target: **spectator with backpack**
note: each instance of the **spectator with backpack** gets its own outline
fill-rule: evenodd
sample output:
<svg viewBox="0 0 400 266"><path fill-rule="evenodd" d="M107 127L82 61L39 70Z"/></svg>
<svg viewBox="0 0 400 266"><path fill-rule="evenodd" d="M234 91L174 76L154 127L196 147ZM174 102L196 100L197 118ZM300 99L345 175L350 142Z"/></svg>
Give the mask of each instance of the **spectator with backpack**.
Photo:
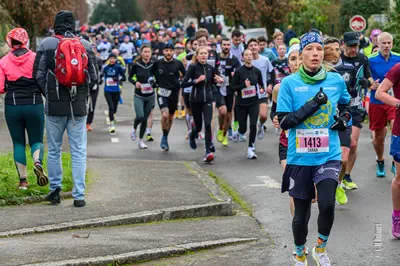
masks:
<svg viewBox="0 0 400 266"><path fill-rule="evenodd" d="M61 152L64 132L67 131L72 159L72 173L74 184L72 193L75 208L85 206L84 196L85 190L87 136L86 125L89 89L95 85L97 81L95 58L91 45L88 41L79 38L72 34L75 27L75 20L73 14L69 11L60 11L55 17L54 28L55 36L49 37L42 41L36 55L34 67L34 75L40 87L44 92L47 100L45 106L48 149L48 172L50 183L50 192L46 199L55 205L60 203L60 195L62 179Z"/></svg>

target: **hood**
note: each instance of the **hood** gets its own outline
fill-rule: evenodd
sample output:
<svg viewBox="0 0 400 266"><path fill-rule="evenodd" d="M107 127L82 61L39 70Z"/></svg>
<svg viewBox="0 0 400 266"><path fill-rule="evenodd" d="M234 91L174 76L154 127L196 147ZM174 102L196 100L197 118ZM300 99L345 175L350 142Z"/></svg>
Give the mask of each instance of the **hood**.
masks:
<svg viewBox="0 0 400 266"><path fill-rule="evenodd" d="M67 31L73 33L74 33L75 29L75 19L71 11L65 10L58 12L55 17L54 26L54 31L56 35L64 35Z"/></svg>
<svg viewBox="0 0 400 266"><path fill-rule="evenodd" d="M34 59L34 52L33 52L30 50L29 49L26 53L18 56L14 55L15 54L11 52L7 55L9 56L9 60L15 64L15 65L20 66L28 62L33 56Z"/></svg>

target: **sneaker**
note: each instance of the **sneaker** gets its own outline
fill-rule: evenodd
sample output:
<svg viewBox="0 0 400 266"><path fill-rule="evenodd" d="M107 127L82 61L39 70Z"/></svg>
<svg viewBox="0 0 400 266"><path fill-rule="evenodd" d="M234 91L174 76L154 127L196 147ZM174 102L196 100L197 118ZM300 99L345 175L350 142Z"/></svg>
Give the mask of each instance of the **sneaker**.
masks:
<svg viewBox="0 0 400 266"><path fill-rule="evenodd" d="M47 185L49 181L47 175L46 175L40 162L35 162L33 170L34 170L34 174L36 175L37 179L37 184L40 186L45 186Z"/></svg>
<svg viewBox="0 0 400 266"><path fill-rule="evenodd" d="M18 189L23 190L27 190L28 188L28 183L26 179L22 179L24 180L20 180L19 186Z"/></svg>
<svg viewBox="0 0 400 266"><path fill-rule="evenodd" d="M247 139L246 135L242 134L239 133L239 142L246 142Z"/></svg>
<svg viewBox="0 0 400 266"><path fill-rule="evenodd" d="M93 130L93 129L90 124L87 124L86 127L87 131L89 132Z"/></svg>
<svg viewBox="0 0 400 266"><path fill-rule="evenodd" d="M239 127L239 123L236 121L234 121L233 124L233 131L236 132L237 132Z"/></svg>
<svg viewBox="0 0 400 266"><path fill-rule="evenodd" d="M392 162L391 172L395 177L396 175L396 167L394 162Z"/></svg>
<svg viewBox="0 0 400 266"><path fill-rule="evenodd" d="M206 153L204 158L204 162L208 163L212 163L210 162L214 161L214 156L212 152L208 152L210 153Z"/></svg>
<svg viewBox="0 0 400 266"><path fill-rule="evenodd" d="M229 140L233 140L233 133L232 128L229 128L228 131L228 138Z"/></svg>
<svg viewBox="0 0 400 266"><path fill-rule="evenodd" d="M59 187L57 188L53 191L48 194L45 199L51 203L52 205L56 205L60 203L61 201L60 196L61 188Z"/></svg>
<svg viewBox="0 0 400 266"><path fill-rule="evenodd" d="M138 142L138 148L141 149L147 149L148 147L143 141L141 138Z"/></svg>
<svg viewBox="0 0 400 266"><path fill-rule="evenodd" d="M247 158L251 160L256 159L257 159L257 156L254 151L253 147L249 147L248 149Z"/></svg>
<svg viewBox="0 0 400 266"><path fill-rule="evenodd" d="M136 141L137 138L136 131L134 128L131 134L131 139L132 141Z"/></svg>
<svg viewBox="0 0 400 266"><path fill-rule="evenodd" d="M358 185L355 182L351 181L344 180L342 181L343 187L343 188L349 190L353 190L358 189Z"/></svg>
<svg viewBox="0 0 400 266"><path fill-rule="evenodd" d="M378 178L382 178L386 176L385 168L384 165L384 161L377 161L376 171L376 175Z"/></svg>
<svg viewBox="0 0 400 266"><path fill-rule="evenodd" d="M222 142L224 139L224 135L222 134L224 134L223 130L218 130L217 137L217 141L221 143L222 143Z"/></svg>
<svg viewBox="0 0 400 266"><path fill-rule="evenodd" d="M226 147L226 145L227 147L229 142L228 139L229 139L228 135L225 135L222 142L222 145Z"/></svg>
<svg viewBox="0 0 400 266"><path fill-rule="evenodd" d="M211 145L209 149L211 153L215 153L216 151L215 147L213 143L211 143Z"/></svg>
<svg viewBox="0 0 400 266"><path fill-rule="evenodd" d="M115 122L112 122L110 127L109 130L110 135L111 134L115 134L116 132Z"/></svg>
<svg viewBox="0 0 400 266"><path fill-rule="evenodd" d="M306 266L308 265L306 255L302 256L304 257L298 257L297 255L295 256L294 257L294 262L296 262L292 265L297 266Z"/></svg>
<svg viewBox="0 0 400 266"><path fill-rule="evenodd" d="M313 258L318 266L331 266L331 263L327 253L326 250L324 252L320 253L316 251L316 247L314 247L312 251L312 254Z"/></svg>
<svg viewBox="0 0 400 266"><path fill-rule="evenodd" d="M178 111L178 119L183 119L185 117L185 113L182 109L182 111Z"/></svg>
<svg viewBox="0 0 400 266"><path fill-rule="evenodd" d="M149 132L146 136L146 140L150 142L154 141L154 140L151 134Z"/></svg>
<svg viewBox="0 0 400 266"><path fill-rule="evenodd" d="M236 131L234 133L233 131L232 140L235 142L239 141L238 140L239 133Z"/></svg>
<svg viewBox="0 0 400 266"><path fill-rule="evenodd" d="M258 127L257 138L260 140L264 138L265 137L264 126L260 123L259 122Z"/></svg>
<svg viewBox="0 0 400 266"><path fill-rule="evenodd" d="M74 200L73 204L74 206L75 207L80 208L85 206L86 204L85 200Z"/></svg>
<svg viewBox="0 0 400 266"><path fill-rule="evenodd" d="M395 238L400 240L400 217L396 216L395 217L392 213L392 234L394 238L395 236Z"/></svg>
<svg viewBox="0 0 400 266"><path fill-rule="evenodd" d="M192 149L195 150L197 149L196 139L195 136L196 134L192 131L189 135L189 144Z"/></svg>
<svg viewBox="0 0 400 266"><path fill-rule="evenodd" d="M179 114L179 112L177 109L174 114L174 117L177 118L178 118Z"/></svg>
<svg viewBox="0 0 400 266"><path fill-rule="evenodd" d="M161 149L165 150L163 151L168 151L169 149L168 140L167 136L162 136L161 143L160 145Z"/></svg>
<svg viewBox="0 0 400 266"><path fill-rule="evenodd" d="M198 132L198 139L201 140L205 140L205 139L202 132Z"/></svg>
<svg viewBox="0 0 400 266"><path fill-rule="evenodd" d="M336 192L336 201L339 205L343 205L347 204L348 200L346 193L343 187L339 184L337 187Z"/></svg>

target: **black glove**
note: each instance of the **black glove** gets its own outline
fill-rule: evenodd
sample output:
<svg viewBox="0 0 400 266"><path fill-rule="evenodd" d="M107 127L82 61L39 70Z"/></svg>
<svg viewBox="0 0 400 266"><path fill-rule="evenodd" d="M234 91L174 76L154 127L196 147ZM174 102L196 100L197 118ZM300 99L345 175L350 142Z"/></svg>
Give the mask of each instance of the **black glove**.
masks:
<svg viewBox="0 0 400 266"><path fill-rule="evenodd" d="M348 123L350 119L350 114L346 112L340 116L339 117L335 115L334 117L335 121L330 128L330 129L335 130L341 131L345 131L348 126Z"/></svg>
<svg viewBox="0 0 400 266"><path fill-rule="evenodd" d="M361 88L366 89L364 88L369 88L371 85L370 81L368 79L364 78L362 80L361 78L358 82L358 84Z"/></svg>
<svg viewBox="0 0 400 266"><path fill-rule="evenodd" d="M313 101L315 101L319 106L327 103L328 99L328 96L323 92L323 88L321 87L319 92L314 96Z"/></svg>

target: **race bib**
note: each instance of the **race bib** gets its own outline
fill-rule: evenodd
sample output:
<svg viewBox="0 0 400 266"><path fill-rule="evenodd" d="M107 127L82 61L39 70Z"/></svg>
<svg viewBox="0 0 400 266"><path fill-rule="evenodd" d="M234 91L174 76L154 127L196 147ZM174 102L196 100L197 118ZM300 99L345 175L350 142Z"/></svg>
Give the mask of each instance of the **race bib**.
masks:
<svg viewBox="0 0 400 266"><path fill-rule="evenodd" d="M241 95L243 99L250 98L256 96L257 93L256 88L255 86L250 86L250 87L242 89L241 91Z"/></svg>
<svg viewBox="0 0 400 266"><path fill-rule="evenodd" d="M159 88L158 93L159 96L165 97L169 97L171 95L172 91L167 89L161 88Z"/></svg>
<svg viewBox="0 0 400 266"><path fill-rule="evenodd" d="M191 93L192 91L192 87L186 87L188 88L184 88L184 93Z"/></svg>
<svg viewBox="0 0 400 266"><path fill-rule="evenodd" d="M329 130L325 128L323 129L296 129L296 153L316 153L329 152Z"/></svg>
<svg viewBox="0 0 400 266"><path fill-rule="evenodd" d="M107 78L106 81L106 85L109 86L117 86L118 85L117 82L118 81L116 81L112 78Z"/></svg>
<svg viewBox="0 0 400 266"><path fill-rule="evenodd" d="M152 91L154 91L152 86L149 84L141 84L141 93L144 94L150 94L154 92Z"/></svg>
<svg viewBox="0 0 400 266"><path fill-rule="evenodd" d="M351 98L350 105L350 106L354 107L352 106L357 106L361 105L361 98L362 97L358 96L355 98Z"/></svg>

